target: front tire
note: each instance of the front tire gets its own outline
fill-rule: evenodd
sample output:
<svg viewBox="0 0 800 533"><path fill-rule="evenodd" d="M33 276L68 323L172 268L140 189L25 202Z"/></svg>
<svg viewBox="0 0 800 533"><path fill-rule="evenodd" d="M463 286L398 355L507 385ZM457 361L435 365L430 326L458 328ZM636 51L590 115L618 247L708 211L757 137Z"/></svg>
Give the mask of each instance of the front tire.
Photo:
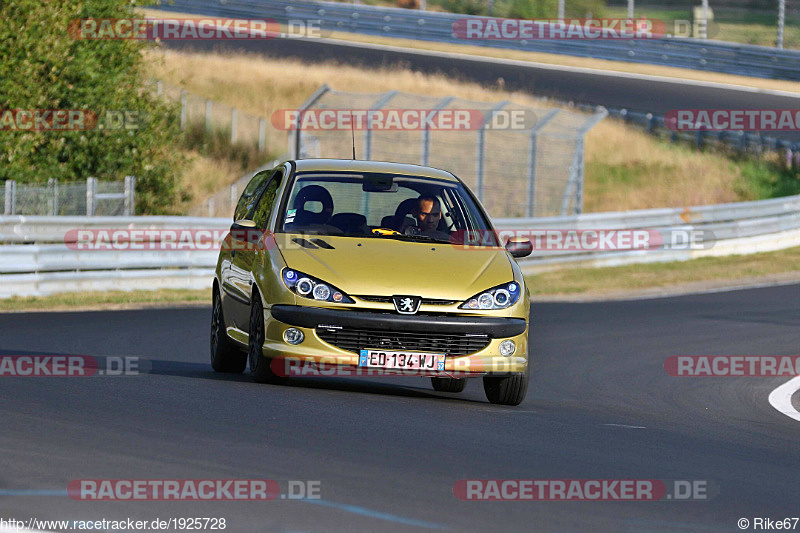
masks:
<svg viewBox="0 0 800 533"><path fill-rule="evenodd" d="M213 292L212 303L211 336L210 334L210 350L211 366L216 372L233 373L241 374L245 370L247 363L247 356L237 347L231 343L227 336L224 318L219 291L215 288Z"/></svg>
<svg viewBox="0 0 800 533"><path fill-rule="evenodd" d="M466 383L466 379L462 379L445 377L432 377L431 380L434 390L441 392L459 393L464 390Z"/></svg>
<svg viewBox="0 0 800 533"><path fill-rule="evenodd" d="M529 380L529 368L523 373L517 373L506 376L484 376L483 380L484 384L484 389L487 399L494 404L517 406L525 399Z"/></svg>
<svg viewBox="0 0 800 533"><path fill-rule="evenodd" d="M270 366L271 360L263 356L263 346L265 338L264 323L264 313L263 306L259 293L253 294L253 300L249 325L248 352L248 356L250 368L250 374L257 383L277 383L279 380L278 376L274 374Z"/></svg>

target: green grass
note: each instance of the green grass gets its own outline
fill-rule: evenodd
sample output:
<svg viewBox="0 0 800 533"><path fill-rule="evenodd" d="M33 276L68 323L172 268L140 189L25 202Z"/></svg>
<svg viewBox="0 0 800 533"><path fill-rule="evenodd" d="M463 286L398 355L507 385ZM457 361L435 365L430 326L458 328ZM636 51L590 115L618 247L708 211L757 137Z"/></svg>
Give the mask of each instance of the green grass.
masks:
<svg viewBox="0 0 800 533"><path fill-rule="evenodd" d="M8 299L0 299L0 311L19 311L62 310L148 306L159 306L185 304L206 303L211 304L211 289L197 290L161 289L152 291L139 290L135 291L81 292L75 292L61 293L47 296L25 297L16 296Z"/></svg>
<svg viewBox="0 0 800 533"><path fill-rule="evenodd" d="M777 33L777 7L773 10L762 10L716 9L712 6L714 20L709 26L708 37L717 40L774 47ZM668 32L672 33L673 23L677 20L693 20L692 10L682 9L656 8L643 7L635 10L635 16L661 20L667 23ZM784 48L800 48L800 17L794 16L786 16L784 31ZM623 18L627 16L627 9L623 7L608 7L606 16Z"/></svg>
<svg viewBox="0 0 800 533"><path fill-rule="evenodd" d="M740 170L742 174L742 189L741 193L743 197L751 197L759 199L766 199L800 194L800 174L791 170L780 164L776 156L742 160L733 162Z"/></svg>

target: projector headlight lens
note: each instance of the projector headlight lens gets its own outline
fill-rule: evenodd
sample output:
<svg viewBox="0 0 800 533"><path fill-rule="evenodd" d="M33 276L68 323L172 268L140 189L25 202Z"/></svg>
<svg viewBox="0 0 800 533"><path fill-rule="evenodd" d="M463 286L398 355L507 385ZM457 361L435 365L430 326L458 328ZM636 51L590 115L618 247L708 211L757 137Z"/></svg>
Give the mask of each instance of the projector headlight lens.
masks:
<svg viewBox="0 0 800 533"><path fill-rule="evenodd" d="M478 294L469 299L459 307L461 309L478 310L504 309L513 305L519 300L522 290L521 284L515 282L508 282Z"/></svg>
<svg viewBox="0 0 800 533"><path fill-rule="evenodd" d="M314 287L313 292L314 299L319 300L328 300L331 294L331 291L329 287L323 283L319 283Z"/></svg>
<svg viewBox="0 0 800 533"><path fill-rule="evenodd" d="M314 284L309 278L305 277L298 280L296 287L297 293L303 296L307 296L314 290Z"/></svg>
<svg viewBox="0 0 800 533"><path fill-rule="evenodd" d="M283 270L282 277L284 283L289 289L300 296L318 301L323 301L352 304L356 302L345 293L319 279L314 277L292 269L286 268Z"/></svg>

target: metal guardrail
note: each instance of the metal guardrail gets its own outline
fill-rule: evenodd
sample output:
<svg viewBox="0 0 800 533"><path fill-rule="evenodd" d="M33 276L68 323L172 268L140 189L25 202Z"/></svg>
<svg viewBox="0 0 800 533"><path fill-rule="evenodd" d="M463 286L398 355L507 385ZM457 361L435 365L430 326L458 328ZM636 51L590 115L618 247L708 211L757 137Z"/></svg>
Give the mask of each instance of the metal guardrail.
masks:
<svg viewBox="0 0 800 533"><path fill-rule="evenodd" d="M670 138L674 142L680 140L695 144L699 149L706 146L713 147L724 147L741 152L776 152L781 150L800 151L800 143L785 140L755 132L747 132L742 130L700 131L677 131L668 128L664 116L612 107L607 109L609 116L623 120L627 124L641 128L653 135ZM580 104L575 107L588 111L595 111L595 106ZM800 167L800 159L791 163L796 167Z"/></svg>
<svg viewBox="0 0 800 533"><path fill-rule="evenodd" d="M484 46L640 63L644 63L775 79L800 80L800 51L724 42L720 41L670 37L653 39L598 40L463 40L454 35L453 25L456 20L468 18L483 18L465 15L331 2L296 0L289 3L273 0L175 0L159 7L166 10L229 18L271 18L285 24L292 20L319 20L322 32L329 30L399 38Z"/></svg>
<svg viewBox="0 0 800 533"><path fill-rule="evenodd" d="M206 288L210 286L218 254L216 250L123 250L79 251L64 243L66 232L76 229L189 229L226 230L232 221L227 218L178 217L39 217L12 216L0 218L0 243L9 243L0 245L0 298L18 295L36 295L78 290L129 290L147 288ZM653 209L557 217L496 219L494 224L499 230L646 229L662 231L712 231L717 240L712 248L699 250L676 249L609 251L549 252L520 260L521 267L528 273L570 266L606 266L650 262L682 261L698 257L753 253L800 246L800 195L767 200L682 208Z"/></svg>

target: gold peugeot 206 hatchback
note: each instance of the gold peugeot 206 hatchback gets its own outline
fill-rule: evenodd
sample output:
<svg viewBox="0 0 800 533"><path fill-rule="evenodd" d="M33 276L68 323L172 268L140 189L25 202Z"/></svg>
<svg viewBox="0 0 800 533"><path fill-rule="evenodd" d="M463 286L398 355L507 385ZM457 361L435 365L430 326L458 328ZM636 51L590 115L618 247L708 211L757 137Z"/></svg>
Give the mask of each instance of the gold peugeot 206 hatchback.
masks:
<svg viewBox="0 0 800 533"><path fill-rule="evenodd" d="M516 406L524 400L529 378L528 330L529 292L516 258L531 254L531 241L512 238L503 246L484 209L466 186L450 172L420 166L369 161L314 159L286 162L273 169L255 174L236 205L232 227L222 246L215 271L211 331L211 363L215 371L242 373L248 365L256 382L277 383L294 376L341 376L414 375L430 377L436 391L461 392L468 378L481 377L489 402Z"/></svg>

